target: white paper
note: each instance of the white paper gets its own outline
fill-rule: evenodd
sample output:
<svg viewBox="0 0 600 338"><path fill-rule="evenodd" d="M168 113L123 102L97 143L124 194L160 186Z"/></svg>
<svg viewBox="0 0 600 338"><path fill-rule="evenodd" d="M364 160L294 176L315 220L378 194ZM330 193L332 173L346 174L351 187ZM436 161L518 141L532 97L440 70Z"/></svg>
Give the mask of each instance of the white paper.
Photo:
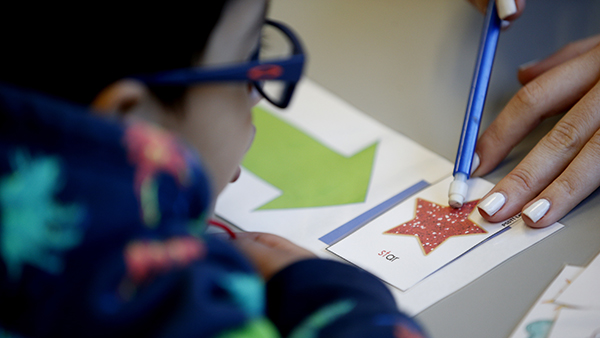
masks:
<svg viewBox="0 0 600 338"><path fill-rule="evenodd" d="M481 244L469 252L420 282L406 292L393 288L392 292L395 296L400 308L410 315L416 315L422 311L480 277L501 263L538 242L562 228L563 224L557 223L545 228L534 229L527 226L519 217L516 221L510 224L511 229Z"/></svg>
<svg viewBox="0 0 600 338"><path fill-rule="evenodd" d="M450 176L434 185L429 187L413 196L361 228L346 238L327 249L348 261L369 271L391 285L405 291L426 277L496 233L505 229L501 223L493 224L483 220L476 207L477 201L487 193L494 185L482 179L470 179L467 202L472 201L466 212L459 216L455 215L460 211L448 206L448 188L452 180ZM399 229L410 234L391 234L385 232ZM422 238L411 234L416 230L422 232ZM435 244L428 242L436 239ZM446 234L457 234L452 236Z"/></svg>
<svg viewBox="0 0 600 338"><path fill-rule="evenodd" d="M291 107L282 111L269 107L277 116L302 129L320 142L342 154L351 155L375 141L379 142L366 202L339 206L301 209L274 210L254 212L256 208L278 196L280 192L267 182L244 169L239 180L227 188L220 196L216 205L216 214L243 230L268 232L284 237L322 257L341 260L326 250L329 245L322 242L319 238L410 187L421 180L433 184L452 174L452 163L381 124L308 80L304 80L297 88L297 92ZM406 292L390 287L401 309L410 315L415 315L476 279L502 262L561 228L560 224L537 230L530 229L522 222L517 221L509 231L473 249L479 253L475 255L465 255L419 283Z"/></svg>
<svg viewBox="0 0 600 338"><path fill-rule="evenodd" d="M216 214L231 223L246 231L256 231L273 233L283 237L323 257L332 257L325 249L328 245L319 240L319 238L420 181L434 183L452 173L452 163L383 125L334 96L309 80L303 80L299 85L293 101L288 109L280 110L270 106L265 106L267 110L272 111L276 116L301 129L315 139L338 153L349 156L378 141L376 154L366 199L363 203L359 203L313 208L304 208L256 211L255 209L278 196L282 192L244 168L238 181L228 186L218 199L216 206Z"/></svg>
<svg viewBox="0 0 600 338"><path fill-rule="evenodd" d="M510 338L525 338L536 337L543 338L547 337L562 307L561 305L555 303L556 298L572 283L583 270L583 267L569 266L565 266L560 273L547 288L516 328Z"/></svg>
<svg viewBox="0 0 600 338"><path fill-rule="evenodd" d="M573 284L558 297L557 302L566 305L573 307L577 307L585 309L591 309L600 310L600 255L598 255L585 269Z"/></svg>
<svg viewBox="0 0 600 338"><path fill-rule="evenodd" d="M558 317L552 328L548 338L600 338L600 311L596 310L581 310L565 308L561 309Z"/></svg>

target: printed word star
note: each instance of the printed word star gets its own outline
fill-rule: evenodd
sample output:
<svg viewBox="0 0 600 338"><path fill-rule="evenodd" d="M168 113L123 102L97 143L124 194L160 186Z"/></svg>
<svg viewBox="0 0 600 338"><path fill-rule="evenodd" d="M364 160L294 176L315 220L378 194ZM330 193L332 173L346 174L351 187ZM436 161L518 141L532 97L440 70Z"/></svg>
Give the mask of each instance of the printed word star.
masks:
<svg viewBox="0 0 600 338"><path fill-rule="evenodd" d="M467 218L480 200L469 201L463 204L462 208L456 209L449 206L443 206L417 197L415 217L411 220L396 227L384 232L384 234L407 235L412 235L417 238L425 255L427 255L447 239L453 236L488 233L488 232Z"/></svg>

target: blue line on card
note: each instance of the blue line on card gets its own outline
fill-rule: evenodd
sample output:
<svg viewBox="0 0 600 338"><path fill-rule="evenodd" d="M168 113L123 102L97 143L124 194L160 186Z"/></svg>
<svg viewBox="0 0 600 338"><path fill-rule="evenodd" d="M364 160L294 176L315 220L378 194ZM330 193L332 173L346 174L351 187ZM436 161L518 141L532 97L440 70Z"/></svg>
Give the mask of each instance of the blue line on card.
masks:
<svg viewBox="0 0 600 338"><path fill-rule="evenodd" d="M429 186L428 182L422 180L401 192L378 205L360 215L323 236L318 239L328 245L331 245L338 241L352 232L358 229L367 223L371 221L417 192Z"/></svg>

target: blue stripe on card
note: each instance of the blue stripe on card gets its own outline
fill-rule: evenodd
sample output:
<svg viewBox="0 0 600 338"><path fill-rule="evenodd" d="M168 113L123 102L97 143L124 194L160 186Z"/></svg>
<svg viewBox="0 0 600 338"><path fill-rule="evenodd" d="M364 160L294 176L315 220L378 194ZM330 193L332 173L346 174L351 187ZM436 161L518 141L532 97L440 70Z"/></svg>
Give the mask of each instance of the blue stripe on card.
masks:
<svg viewBox="0 0 600 338"><path fill-rule="evenodd" d="M340 240L352 232L358 229L367 223L371 221L398 204L414 194L430 185L427 181L422 180L401 192L378 205L360 215L323 236L318 239L328 245L331 245Z"/></svg>

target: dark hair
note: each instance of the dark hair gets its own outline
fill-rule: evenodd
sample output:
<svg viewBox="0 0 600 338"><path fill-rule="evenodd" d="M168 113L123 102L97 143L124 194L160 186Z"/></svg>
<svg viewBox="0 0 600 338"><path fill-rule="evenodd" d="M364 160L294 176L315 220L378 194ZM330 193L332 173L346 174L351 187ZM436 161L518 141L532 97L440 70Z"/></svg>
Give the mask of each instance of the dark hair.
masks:
<svg viewBox="0 0 600 338"><path fill-rule="evenodd" d="M188 67L200 56L227 0L210 0L184 6L173 4L178 9L168 8L168 2L155 7L145 3L137 12L120 8L64 8L55 7L44 9L27 2L3 7L0 17L0 51L0 81L36 90L83 104L89 104L102 89L115 81L128 76ZM186 88L150 88L164 104L174 104L183 94Z"/></svg>

